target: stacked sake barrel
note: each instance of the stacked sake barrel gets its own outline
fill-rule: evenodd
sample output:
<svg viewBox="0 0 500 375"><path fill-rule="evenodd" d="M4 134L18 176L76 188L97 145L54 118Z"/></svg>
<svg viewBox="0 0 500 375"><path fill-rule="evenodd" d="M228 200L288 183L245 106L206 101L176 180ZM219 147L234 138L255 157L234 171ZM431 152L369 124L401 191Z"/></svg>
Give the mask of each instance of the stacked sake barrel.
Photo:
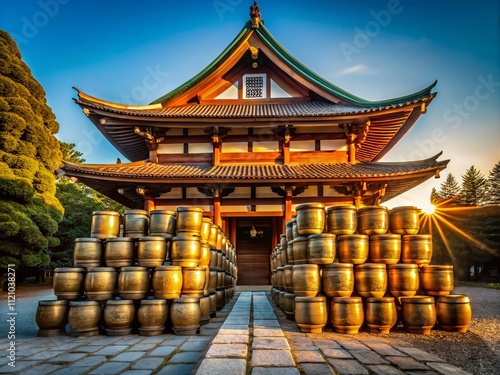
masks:
<svg viewBox="0 0 500 375"><path fill-rule="evenodd" d="M122 217L119 213L111 211L98 211L93 213L90 238L76 238L74 248L74 268L55 268L53 284L57 301L40 301L36 319L40 336L58 335L68 320L71 330L70 334L76 336L91 336L99 333L99 325L104 326L108 335L117 336L130 334L137 329L140 335L149 336L158 335L170 329L177 335L189 335L198 333L201 325L208 323L234 294L237 273L235 250L221 229L208 218L203 217L203 209L194 207L178 207L176 211L164 210L154 210L149 213L143 210L127 210Z"/></svg>
<svg viewBox="0 0 500 375"><path fill-rule="evenodd" d="M307 203L296 206L296 216L286 224L286 233L281 235L280 242L273 251L271 257L273 299L283 310L288 318L295 320L303 332L320 333L329 320L337 333L357 333L363 325L368 332L386 333L400 321L408 332L428 334L437 321L444 330L465 331L471 316L468 297L464 295L449 295L454 286L453 265L430 265L432 254L432 235L419 234L420 210L415 207L399 207L389 210L382 206L368 206L357 209L352 205L339 205L326 208L321 203Z"/></svg>

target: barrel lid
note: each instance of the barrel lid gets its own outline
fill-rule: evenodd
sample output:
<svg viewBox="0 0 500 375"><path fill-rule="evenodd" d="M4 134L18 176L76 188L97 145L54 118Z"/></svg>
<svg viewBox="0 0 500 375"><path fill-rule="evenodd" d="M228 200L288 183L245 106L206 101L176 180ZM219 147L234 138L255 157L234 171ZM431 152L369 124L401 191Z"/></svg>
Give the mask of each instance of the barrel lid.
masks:
<svg viewBox="0 0 500 375"><path fill-rule="evenodd" d="M360 303L362 302L362 298L360 297L334 297L331 302L348 304L353 303Z"/></svg>
<svg viewBox="0 0 500 375"><path fill-rule="evenodd" d="M113 211L93 211L92 215L100 215L117 216L121 216L119 212Z"/></svg>
<svg viewBox="0 0 500 375"><path fill-rule="evenodd" d="M78 273L82 272L82 274L85 270L84 268L72 267L62 267L60 268L56 268L55 267L54 272L59 273L72 273L76 272Z"/></svg>
<svg viewBox="0 0 500 375"><path fill-rule="evenodd" d="M327 213L328 212L338 210L347 210L345 209L352 210L356 210L356 206L355 205L347 204L340 204L338 205L330 206L326 208Z"/></svg>
<svg viewBox="0 0 500 375"><path fill-rule="evenodd" d="M176 236L172 238L172 241L193 241L193 240L197 241L201 241L201 236L197 235L193 235L189 236ZM217 250L220 251L222 250Z"/></svg>
<svg viewBox="0 0 500 375"><path fill-rule="evenodd" d="M417 264L413 263L400 263L396 264L388 264L387 267L388 270L393 269L413 269L417 270L419 268Z"/></svg>
<svg viewBox="0 0 500 375"><path fill-rule="evenodd" d="M150 215L155 214L160 214L171 215L175 215L176 213L175 211L171 210L152 210L151 212L150 210Z"/></svg>
<svg viewBox="0 0 500 375"><path fill-rule="evenodd" d="M393 208L389 211L390 213L394 212L405 211L415 211L419 212L422 210L415 206L399 206Z"/></svg>
<svg viewBox="0 0 500 375"><path fill-rule="evenodd" d="M430 296L416 295L415 296L401 297L400 296L401 302L402 303L417 303L417 304L421 303L423 304L434 303L434 298Z"/></svg>
<svg viewBox="0 0 500 375"><path fill-rule="evenodd" d="M307 237L303 236L299 236L295 238L291 241L289 241L294 243L297 242L307 241L308 239Z"/></svg>
<svg viewBox="0 0 500 375"><path fill-rule="evenodd" d="M38 306L59 306L57 305L63 306L67 306L69 302L70 301L64 300L42 300L38 301Z"/></svg>
<svg viewBox="0 0 500 375"><path fill-rule="evenodd" d="M373 268L378 269L386 269L386 264L384 263L362 263L364 264L359 264L354 268L359 269L369 269Z"/></svg>
<svg viewBox="0 0 500 375"><path fill-rule="evenodd" d="M193 267L182 267L183 270L201 270L205 271L206 269L206 267L200 266L197 266Z"/></svg>
<svg viewBox="0 0 500 375"><path fill-rule="evenodd" d="M427 272L442 271L446 271L453 270L453 265L426 265L421 268L422 273L423 272Z"/></svg>
<svg viewBox="0 0 500 375"><path fill-rule="evenodd" d="M98 238L77 238L73 241L76 242L88 242L101 243L102 241L102 239Z"/></svg>
<svg viewBox="0 0 500 375"><path fill-rule="evenodd" d="M389 233L387 234L379 234L371 235L369 239L371 240L369 241L392 240L399 240L401 239L401 235L399 234Z"/></svg>
<svg viewBox="0 0 500 375"><path fill-rule="evenodd" d="M296 296L295 299L296 302L326 302L326 297L320 296L312 297L300 296Z"/></svg>
<svg viewBox="0 0 500 375"><path fill-rule="evenodd" d="M163 305L167 303L166 299L142 299L140 302L141 305Z"/></svg>
<svg viewBox="0 0 500 375"><path fill-rule="evenodd" d="M161 236L141 236L143 237L139 237L139 241L157 241L164 242L165 240L165 238Z"/></svg>
<svg viewBox="0 0 500 375"><path fill-rule="evenodd" d="M416 234L414 235L403 235L402 238L403 241L410 241L427 240L431 240L432 236L431 234Z"/></svg>
<svg viewBox="0 0 500 375"><path fill-rule="evenodd" d="M335 239L336 237L336 235L331 233L323 233L319 234L313 234L308 236L307 238L310 239L322 239L320 238L329 239Z"/></svg>
<svg viewBox="0 0 500 375"><path fill-rule="evenodd" d="M327 264L323 265L323 268L326 269L336 269L340 268L345 269L353 269L353 264L351 263L329 263L331 264Z"/></svg>
<svg viewBox="0 0 500 375"><path fill-rule="evenodd" d="M293 226L294 221L295 223L297 219L295 215L294 218L293 216L291 221Z"/></svg>
<svg viewBox="0 0 500 375"><path fill-rule="evenodd" d="M87 272L116 272L116 269L113 267L89 267L88 269L87 267Z"/></svg>
<svg viewBox="0 0 500 375"><path fill-rule="evenodd" d="M293 222L291 221L287 221L285 225L287 227L292 227L293 226Z"/></svg>
<svg viewBox="0 0 500 375"><path fill-rule="evenodd" d="M109 305L133 305L135 301L131 300L117 299L119 300L107 300L106 302L106 306Z"/></svg>
<svg viewBox="0 0 500 375"><path fill-rule="evenodd" d="M339 241L345 241L358 239L359 240L364 240L368 241L369 236L365 234L349 234L347 235L341 235L337 237Z"/></svg>
<svg viewBox="0 0 500 375"><path fill-rule="evenodd" d="M84 306L101 306L101 304L97 301L90 300L92 301L70 301L69 305L70 307L75 306L75 307Z"/></svg>
<svg viewBox="0 0 500 375"><path fill-rule="evenodd" d="M325 207L324 204L317 202L312 202L308 203L305 203L297 205L295 210L298 211L302 209L323 209L324 211Z"/></svg>
<svg viewBox="0 0 500 375"><path fill-rule="evenodd" d="M294 295L296 294L290 293L285 292L284 297L287 298L293 298L297 297Z"/></svg>
<svg viewBox="0 0 500 375"><path fill-rule="evenodd" d="M136 214L137 215L145 215L149 216L149 212L145 210L139 209L129 209L124 212L124 215Z"/></svg>
<svg viewBox="0 0 500 375"><path fill-rule="evenodd" d="M203 213L205 211L201 208L197 207L177 207L177 212L199 212Z"/></svg>
<svg viewBox="0 0 500 375"><path fill-rule="evenodd" d="M121 267L120 270L121 272L138 271L148 271L149 269L148 267L136 266L124 266L126 267Z"/></svg>
<svg viewBox="0 0 500 375"><path fill-rule="evenodd" d="M134 240L132 238L128 237L116 237L112 238L108 238L107 237L106 242L134 242Z"/></svg>
<svg viewBox="0 0 500 375"><path fill-rule="evenodd" d="M212 219L208 217L203 217L202 220L203 222L207 222L211 224L212 223Z"/></svg>
<svg viewBox="0 0 500 375"><path fill-rule="evenodd" d="M310 264L306 263L308 264L298 264L294 265L294 270L297 269L302 269L300 268L309 269L319 269L319 265L317 264Z"/></svg>
<svg viewBox="0 0 500 375"><path fill-rule="evenodd" d="M286 238L286 234L282 234L281 233L280 238Z"/></svg>
<svg viewBox="0 0 500 375"><path fill-rule="evenodd" d="M392 303L395 301L393 297L368 297L367 299L366 297L366 302L373 303Z"/></svg>
<svg viewBox="0 0 500 375"><path fill-rule="evenodd" d="M438 302L449 303L469 303L470 301L468 295L460 294L452 294L444 296L439 296L437 300Z"/></svg>
<svg viewBox="0 0 500 375"><path fill-rule="evenodd" d="M377 211L379 210L384 211L388 211L388 208L385 206L365 206L358 209L358 213L361 213L371 211Z"/></svg>
<svg viewBox="0 0 500 375"><path fill-rule="evenodd" d="M291 269L289 268L293 269L294 265L288 264L284 266L284 269Z"/></svg>
<svg viewBox="0 0 500 375"><path fill-rule="evenodd" d="M173 299L173 303L199 303L199 299L198 297L182 296L180 297L182 298L177 298Z"/></svg>

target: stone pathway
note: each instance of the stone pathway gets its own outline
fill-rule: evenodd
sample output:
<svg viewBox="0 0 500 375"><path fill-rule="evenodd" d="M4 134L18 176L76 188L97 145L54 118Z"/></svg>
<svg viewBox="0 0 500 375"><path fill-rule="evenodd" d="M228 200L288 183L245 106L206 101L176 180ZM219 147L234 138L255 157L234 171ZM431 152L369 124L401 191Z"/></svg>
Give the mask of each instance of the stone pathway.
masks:
<svg viewBox="0 0 500 375"><path fill-rule="evenodd" d="M137 375L164 374L265 375L286 375L291 374L323 375L327 374L464 375L469 373L447 363L435 356L415 348L396 348L374 339L358 341L353 335L341 340L323 340L321 336L302 333L295 323L286 319L281 311L269 302L268 292L240 292L207 324L202 326L200 335L193 336L178 336L171 334L149 337L134 335L119 337L98 336L83 338L64 336L49 338L34 337L19 339L16 343L16 368L8 366L9 359L4 355L0 358L0 373L75 375L114 374ZM1 340L0 349L5 354L9 348L7 340Z"/></svg>

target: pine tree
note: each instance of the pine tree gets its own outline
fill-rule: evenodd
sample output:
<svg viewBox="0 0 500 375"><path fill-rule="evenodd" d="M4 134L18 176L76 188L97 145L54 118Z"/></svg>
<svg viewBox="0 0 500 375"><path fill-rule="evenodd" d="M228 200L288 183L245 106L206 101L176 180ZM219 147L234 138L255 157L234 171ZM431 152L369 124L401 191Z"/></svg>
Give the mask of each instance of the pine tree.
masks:
<svg viewBox="0 0 500 375"><path fill-rule="evenodd" d="M430 198L430 203L434 205L440 202L441 200L441 198L435 187L433 187L431 191Z"/></svg>
<svg viewBox="0 0 500 375"><path fill-rule="evenodd" d="M488 177L486 185L485 198L485 204L490 205L500 205L500 162L498 162L493 168Z"/></svg>
<svg viewBox="0 0 500 375"><path fill-rule="evenodd" d="M467 205L479 205L483 201L486 184L486 180L480 171L473 165L468 169L462 177L461 203Z"/></svg>
<svg viewBox="0 0 500 375"><path fill-rule="evenodd" d="M22 61L19 49L8 33L0 30L0 239L0 267L4 268L9 264L20 266L36 266L48 263L50 259L46 251L47 247L56 245L59 241L54 235L62 218L63 208L55 196L56 188L54 170L59 167L61 160L61 153L58 142L54 135L58 130L58 124L52 111L46 102L45 93L40 84L36 81L27 65Z"/></svg>
<svg viewBox="0 0 500 375"><path fill-rule="evenodd" d="M446 204L453 204L459 201L460 195L460 187L454 176L450 172L446 178L444 182L440 186L440 190L438 194L442 201L449 202Z"/></svg>

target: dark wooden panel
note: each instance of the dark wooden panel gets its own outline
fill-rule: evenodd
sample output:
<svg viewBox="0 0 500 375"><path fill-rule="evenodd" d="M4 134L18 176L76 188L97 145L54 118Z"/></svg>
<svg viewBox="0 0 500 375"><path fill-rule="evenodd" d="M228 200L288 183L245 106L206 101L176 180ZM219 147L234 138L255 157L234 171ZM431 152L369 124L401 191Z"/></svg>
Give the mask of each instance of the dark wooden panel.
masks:
<svg viewBox="0 0 500 375"><path fill-rule="evenodd" d="M347 162L347 153L344 151L305 151L301 152L290 152L290 163L302 163L306 164L315 163L338 163Z"/></svg>
<svg viewBox="0 0 500 375"><path fill-rule="evenodd" d="M264 162L268 162L283 163L283 157L280 152L243 152L241 153L221 153L220 158L221 163L249 163Z"/></svg>
<svg viewBox="0 0 500 375"><path fill-rule="evenodd" d="M158 154L158 163L163 164L167 164L171 163L176 164L201 164L203 165L212 163L212 153L200 153L198 154Z"/></svg>

